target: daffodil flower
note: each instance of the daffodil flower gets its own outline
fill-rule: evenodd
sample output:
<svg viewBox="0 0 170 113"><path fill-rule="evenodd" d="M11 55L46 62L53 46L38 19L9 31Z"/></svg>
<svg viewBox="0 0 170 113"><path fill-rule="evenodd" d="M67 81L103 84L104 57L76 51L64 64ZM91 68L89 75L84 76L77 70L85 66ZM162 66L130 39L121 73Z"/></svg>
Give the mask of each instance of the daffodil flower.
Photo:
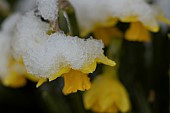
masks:
<svg viewBox="0 0 170 113"><path fill-rule="evenodd" d="M61 32L57 32L50 35L47 34L49 27L49 23L42 22L40 18L35 16L32 11L23 16L22 18L18 24L17 23L16 38L13 47L16 54L15 57L17 59L21 57L23 58L23 61L27 71L31 74L34 75L40 79L36 86L38 87L47 80L51 81L63 75L65 80L65 86L63 92L66 94L80 90L90 89L90 84L89 79L87 76L88 73L92 73L95 71L97 63L103 63L107 65L114 66L116 63L108 59L103 53L103 48L104 46L101 40L96 40L91 37L90 39L82 39L77 37L67 36ZM75 82L74 78L77 78L77 81ZM73 84L71 86L67 84Z"/></svg>
<svg viewBox="0 0 170 113"><path fill-rule="evenodd" d="M32 75L27 74L27 72L21 60L17 62L13 57L12 52L12 48L11 46L13 38L13 29L15 29L15 25L19 19L21 15L19 13L15 13L4 21L2 25L2 29L0 33L0 81L1 81L3 85L14 88L22 87L25 86L26 82L27 82L26 77L27 76L31 78L33 79L31 80L37 80L34 78L30 76Z"/></svg>
<svg viewBox="0 0 170 113"><path fill-rule="evenodd" d="M25 68L23 68L23 66L13 60L11 54L11 50L10 45L11 47L10 40L11 42L10 38L11 37L6 34L2 32L0 32L0 54L1 52L0 57L0 81L6 86L15 88L24 86L26 83L26 79L21 75L25 74Z"/></svg>
<svg viewBox="0 0 170 113"><path fill-rule="evenodd" d="M113 70L114 70L113 68L109 69L107 68L104 72L104 73L96 77L92 83L92 86L90 90L86 91L83 97L84 103L85 108L89 110L90 109L95 112L106 113L118 113L119 111L122 112L127 112L129 111L131 107L127 91L126 90L122 84L115 78L112 76L115 74Z"/></svg>
<svg viewBox="0 0 170 113"><path fill-rule="evenodd" d="M137 22L133 22L130 24L130 28L126 31L125 36L127 40L140 41L144 41L145 42L150 41L150 32L141 24L143 23Z"/></svg>
<svg viewBox="0 0 170 113"><path fill-rule="evenodd" d="M103 27L99 26L101 27L97 27L93 30L93 34L96 39L101 39L103 42L105 46L109 46L110 45L112 41L111 42L112 37L116 37L119 38L123 37L123 33L117 28L112 26L108 27Z"/></svg>
<svg viewBox="0 0 170 113"><path fill-rule="evenodd" d="M119 21L132 24L128 30L125 34L125 38L128 40L135 41L146 41L150 40L149 31L156 32L160 31L159 30L159 26L158 21L161 21L166 23L170 26L170 21L166 18L164 16L158 9L148 4L143 0L111 0L103 1L105 0L100 1L96 0L69 0L74 7L75 8L78 20L82 33L82 35L86 34L89 32L94 32L94 30L100 28L101 26L105 28L106 26L108 27L113 26ZM143 31L143 36L139 31ZM109 38L111 37L110 35Z"/></svg>

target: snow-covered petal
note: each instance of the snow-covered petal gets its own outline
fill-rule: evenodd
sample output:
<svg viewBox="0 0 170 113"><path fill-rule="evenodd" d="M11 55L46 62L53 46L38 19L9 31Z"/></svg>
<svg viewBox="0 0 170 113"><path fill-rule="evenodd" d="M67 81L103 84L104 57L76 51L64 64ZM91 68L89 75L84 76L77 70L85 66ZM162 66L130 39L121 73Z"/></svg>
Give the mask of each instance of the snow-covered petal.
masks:
<svg viewBox="0 0 170 113"><path fill-rule="evenodd" d="M13 13L12 15L5 19L4 23L3 21L1 28L2 26L2 31L6 33L7 34L11 34L14 30L16 26L16 24L19 20L21 17L21 15L18 11L17 13Z"/></svg>
<svg viewBox="0 0 170 113"><path fill-rule="evenodd" d="M103 0L97 1L99 0L69 0L71 3L75 8L80 26L80 28L86 31L87 30L92 30L95 24L100 23L104 23L110 18L117 18L124 22L130 22L139 21L143 23L149 30L153 31L157 31L158 29L158 24L156 19L154 13L153 9L143 0L106 0L108 1Z"/></svg>
<svg viewBox="0 0 170 113"><path fill-rule="evenodd" d="M0 77L1 77L5 76L8 72L8 65L10 57L10 51L11 53L10 46L10 37L7 35L1 32L0 33Z"/></svg>
<svg viewBox="0 0 170 113"><path fill-rule="evenodd" d="M18 56L22 56L24 61L24 63L28 72L34 75L45 78L51 78L50 80L55 78L62 69L67 67L74 70L85 70L87 74L88 73L92 73L95 70L97 61L98 62L105 63L109 65L114 65L114 62L112 62L103 56L103 48L104 46L101 40L97 40L92 38L86 39L82 39L78 37L68 36L60 32L55 33L51 35L47 35L48 28L49 28L47 23L43 22L42 22L40 18L36 17L31 13L27 13L26 16L23 17L20 22L17 26L16 39L17 45L15 46L14 47ZM91 65L92 65L93 69L88 69L86 68ZM57 75L56 76L53 77L53 75Z"/></svg>

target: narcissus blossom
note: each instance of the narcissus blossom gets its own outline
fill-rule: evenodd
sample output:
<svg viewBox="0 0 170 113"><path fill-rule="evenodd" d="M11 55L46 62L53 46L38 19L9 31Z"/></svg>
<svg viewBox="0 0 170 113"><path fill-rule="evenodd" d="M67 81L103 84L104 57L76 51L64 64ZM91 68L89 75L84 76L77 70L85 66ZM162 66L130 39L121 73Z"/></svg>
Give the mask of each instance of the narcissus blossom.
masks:
<svg viewBox="0 0 170 113"><path fill-rule="evenodd" d="M16 24L20 19L21 18L21 14L19 13L14 13L14 14L7 18L2 24L2 28L0 32L0 81L1 81L3 85L14 88L22 87L26 85L27 79L28 79L32 81L37 82L38 80L39 79L30 74L28 74L23 63L22 57L19 58L18 61L15 60L13 55L15 55L14 53L14 49L12 46L15 41L14 32L15 32Z"/></svg>
<svg viewBox="0 0 170 113"><path fill-rule="evenodd" d="M154 7L148 4L143 0L106 0L108 1L100 0L102 1L94 0L69 0L74 7L75 8L78 20L82 33L82 34L86 34L88 32L93 32L94 29L98 28L98 26L102 26L104 27L109 26L113 26L119 21L127 23L140 23L140 30L144 31L148 30L154 32L158 32L159 28L158 20L162 21L170 25L170 21L165 18L163 14L160 14L158 10ZM136 34L139 35L141 34L138 32L133 31L135 35L133 36L128 34L127 32L125 38L129 40L136 41L147 41L148 35L136 36ZM132 38L129 37L132 36ZM142 37L145 36L147 37Z"/></svg>
<svg viewBox="0 0 170 113"><path fill-rule="evenodd" d="M27 73L23 64L22 65L22 61L18 62L15 61L12 55L12 50L11 43L13 39L13 29L15 29L15 25L19 19L21 15L18 13L16 13L14 14L8 18L3 22L2 27L0 34L0 81L6 86L16 88L24 86L26 83L26 79L24 75L28 74Z"/></svg>
<svg viewBox="0 0 170 113"><path fill-rule="evenodd" d="M130 28L126 31L125 36L127 40L140 41L145 41L145 42L150 40L150 32L141 24L143 23L137 22L133 22L130 24Z"/></svg>
<svg viewBox="0 0 170 113"><path fill-rule="evenodd" d="M128 112L130 109L130 103L127 91L126 90L122 84L115 78L114 79L113 74L116 74L111 70L110 69L108 70L109 69L105 70L103 74L96 77L92 83L92 86L90 90L86 91L83 97L84 103L85 108L89 110L90 109L95 112L102 113L118 113L119 111L122 112Z"/></svg>
<svg viewBox="0 0 170 113"><path fill-rule="evenodd" d="M92 37L88 39L82 39L76 36L75 37L71 36L67 36L63 33L61 32L57 32L50 35L47 34L47 33L49 29L49 24L44 22L38 17L35 16L33 12L29 12L24 16L22 18L18 24L17 23L16 39L13 46L16 54L15 53L15 58L17 59L21 57L22 57L26 68L28 72L37 77L41 78L41 79L37 85L38 86L42 84L46 79L53 80L62 75L63 75L66 82L71 80L66 78L72 76L77 76L78 81L76 82L82 82L78 85L83 85L84 79L88 84L89 80L87 77L88 72L89 73L93 73L96 67L97 63L103 63L107 65L113 66L116 64L115 63L107 58L103 53L103 48L104 46L101 40L97 40L92 38ZM77 89L80 90L89 89L89 85L86 86L77 86ZM76 89L74 88L73 87L71 91L64 88L65 93L70 92L75 92ZM78 73L74 75L73 73ZM65 83L67 88L67 83Z"/></svg>
<svg viewBox="0 0 170 113"><path fill-rule="evenodd" d="M111 44L112 40L111 41L112 37L119 38L123 37L123 32L121 32L118 28L111 26L109 27L96 27L93 31L93 35L94 35L96 39L101 39L103 42L105 46L109 46Z"/></svg>

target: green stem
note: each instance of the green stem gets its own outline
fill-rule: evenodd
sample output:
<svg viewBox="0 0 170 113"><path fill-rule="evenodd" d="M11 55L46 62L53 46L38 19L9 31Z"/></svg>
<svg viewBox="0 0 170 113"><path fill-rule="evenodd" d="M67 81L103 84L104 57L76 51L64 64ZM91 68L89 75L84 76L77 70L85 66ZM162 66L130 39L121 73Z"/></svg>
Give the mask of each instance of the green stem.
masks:
<svg viewBox="0 0 170 113"><path fill-rule="evenodd" d="M67 20L64 14L65 12L62 10L59 11L59 16L58 21L60 30L62 30L65 34L69 34L69 29Z"/></svg>
<svg viewBox="0 0 170 113"><path fill-rule="evenodd" d="M64 18L67 20L67 25L70 27L67 27L71 29L70 30L69 34L73 36L79 36L79 29L76 17L75 11L72 5L66 0L59 0L59 6L60 10L61 10L65 11L66 15L68 16Z"/></svg>

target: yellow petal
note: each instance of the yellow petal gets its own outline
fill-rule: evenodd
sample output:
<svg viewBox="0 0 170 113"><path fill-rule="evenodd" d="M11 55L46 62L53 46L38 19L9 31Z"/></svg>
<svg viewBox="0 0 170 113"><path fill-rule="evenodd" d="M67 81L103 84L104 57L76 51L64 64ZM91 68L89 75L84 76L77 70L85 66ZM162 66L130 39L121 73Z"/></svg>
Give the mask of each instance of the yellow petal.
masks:
<svg viewBox="0 0 170 113"><path fill-rule="evenodd" d="M126 17L119 19L123 22L135 22L139 19L138 18L137 16L130 16Z"/></svg>
<svg viewBox="0 0 170 113"><path fill-rule="evenodd" d="M21 76L26 73L24 67L23 69L23 65L21 65L12 58L9 59L8 68L8 73L5 78L2 79L2 83L6 86L14 88L23 87L26 83L27 82L24 76Z"/></svg>
<svg viewBox="0 0 170 113"><path fill-rule="evenodd" d="M64 85L63 92L65 95L76 92L79 90L82 91L90 89L91 85L90 80L91 79L87 77L89 76L79 71L74 70L70 70L70 72L63 75L64 79Z"/></svg>
<svg viewBox="0 0 170 113"><path fill-rule="evenodd" d="M45 78L39 78L39 80L36 86L37 88L41 86L43 83L47 81L47 79Z"/></svg>
<svg viewBox="0 0 170 113"><path fill-rule="evenodd" d="M93 34L96 39L101 39L105 45L106 46L108 46L111 42L112 37L121 37L123 35L122 32L115 27L97 27L93 30Z"/></svg>
<svg viewBox="0 0 170 113"><path fill-rule="evenodd" d="M117 108L115 104L113 104L107 108L106 111L108 113L119 113L119 109Z"/></svg>
<svg viewBox="0 0 170 113"><path fill-rule="evenodd" d="M102 101L103 103L102 99L104 99L105 100L107 95L106 95L102 92L106 92L104 91L108 89L105 87L104 87L106 83L104 82L102 77L101 76L97 76L99 77L95 78L95 80L93 81L91 89L85 92L83 96L84 104L85 108L87 109L91 109L97 112L104 112L105 108L107 108L107 104L106 106L107 103L104 102L103 104ZM113 101L112 100L112 99L109 98L109 100Z"/></svg>
<svg viewBox="0 0 170 113"><path fill-rule="evenodd" d="M94 109L98 107L99 112L100 111L102 110L99 110L100 108L99 104L96 103L99 103L98 98L99 98L99 94L101 94L101 89L99 88L102 88L97 86L100 86L101 83L95 81L99 81L97 80L101 81L99 80L100 78L99 76L98 78L94 80L91 86L90 90L86 91L83 96L83 101L85 109L93 109L94 106L95 108Z"/></svg>
<svg viewBox="0 0 170 113"><path fill-rule="evenodd" d="M67 67L63 68L57 73L50 76L49 81L50 81L54 80L60 76L65 73L68 73L70 71L70 67Z"/></svg>
<svg viewBox="0 0 170 113"><path fill-rule="evenodd" d="M30 80L34 82L38 82L39 80L40 79L35 76L31 74L27 73L26 75L25 73L25 77Z"/></svg>
<svg viewBox="0 0 170 113"><path fill-rule="evenodd" d="M106 56L102 55L101 54L100 58L96 58L94 62L93 62L89 65L82 66L84 67L81 69L81 72L86 73L93 73L95 71L97 64L98 63L102 63L106 65L113 66L117 65L116 64L115 62L107 58Z"/></svg>
<svg viewBox="0 0 170 113"><path fill-rule="evenodd" d="M153 32L157 32L161 29L160 28L158 24L155 26L144 25L145 27L146 28L151 31Z"/></svg>
<svg viewBox="0 0 170 113"><path fill-rule="evenodd" d="M105 110L101 109L101 107L98 103L97 101L93 106L92 109L95 113L119 113L119 111L117 107L113 104L107 107ZM103 105L104 105L104 104L103 103Z"/></svg>
<svg viewBox="0 0 170 113"><path fill-rule="evenodd" d="M131 107L130 102L126 89L124 87L119 81L115 80L114 79L113 84L115 91L113 92L115 92L117 96L114 97L115 103L115 104L121 112L125 112L129 111Z"/></svg>
<svg viewBox="0 0 170 113"><path fill-rule="evenodd" d="M89 109L93 108L96 103L97 99L96 97L99 95L95 95L98 93L94 91L90 91L91 89L89 91L84 93L83 98L84 105L85 109L89 110ZM95 93L94 94L94 92L95 92ZM100 92L99 91L99 93L100 93ZM97 106L97 105L96 104L96 106Z"/></svg>
<svg viewBox="0 0 170 113"><path fill-rule="evenodd" d="M124 112L128 112L130 109L130 102L128 96L128 95L125 89L117 79L114 79L110 76L105 76L101 75L103 76L97 76L94 81L93 80L92 86L90 90L86 91L83 97L84 103L86 109L91 109L96 112L100 112L105 113L107 112L116 113L119 111ZM103 73L104 75L109 72L105 72ZM112 74L111 72L110 74Z"/></svg>
<svg viewBox="0 0 170 113"><path fill-rule="evenodd" d="M80 31L80 37L86 37L90 32L91 34L91 30L84 29Z"/></svg>
<svg viewBox="0 0 170 113"><path fill-rule="evenodd" d="M95 71L97 63L96 65L96 62L92 62L90 65L86 66L81 69L81 72L86 73L93 73Z"/></svg>
<svg viewBox="0 0 170 113"><path fill-rule="evenodd" d="M94 29L97 27L110 27L116 25L118 21L118 18L114 18L110 17L104 22L97 23L94 27Z"/></svg>
<svg viewBox="0 0 170 113"><path fill-rule="evenodd" d="M170 20L163 16L158 16L159 17L157 17L159 21L160 19L160 21L165 23L170 26Z"/></svg>
<svg viewBox="0 0 170 113"><path fill-rule="evenodd" d="M18 61L20 64L24 64L24 62L22 57L21 55Z"/></svg>
<svg viewBox="0 0 170 113"><path fill-rule="evenodd" d="M30 80L34 82L38 82L39 78L38 78L35 76L31 74L27 73L24 65L23 59L21 56L18 61L17 61L13 59L10 60L10 62L9 67L11 71L12 69L12 71L21 75ZM19 69L15 69L16 66L20 66L22 68Z"/></svg>
<svg viewBox="0 0 170 113"><path fill-rule="evenodd" d="M117 64L113 61L107 58L107 57L103 55L99 58L94 59L97 61L95 62L106 64L104 65L114 66Z"/></svg>
<svg viewBox="0 0 170 113"><path fill-rule="evenodd" d="M147 21L142 22L147 29L153 32L158 32L159 31L159 27L156 21L157 20L149 20L146 22ZM131 23L132 21L132 23L135 22L139 21L139 20L138 16L128 16L130 17L126 17L119 19L123 22Z"/></svg>
<svg viewBox="0 0 170 113"><path fill-rule="evenodd" d="M15 72L11 72L6 78L2 79L2 83L6 86L14 88L17 88L25 86L27 81L26 80L24 77L24 76L19 75Z"/></svg>
<svg viewBox="0 0 170 113"><path fill-rule="evenodd" d="M82 31L80 34L81 37L85 37L86 36L90 33L94 31L96 28L101 27L110 27L115 25L116 23L117 25L118 19L118 18L109 17L105 22L96 23L93 27L94 28L88 29L84 29L80 30Z"/></svg>
<svg viewBox="0 0 170 113"><path fill-rule="evenodd" d="M150 40L150 34L148 30L141 24L143 23L137 22L133 22L132 24L131 22L130 28L126 31L125 36L126 39L130 41L140 41L145 42Z"/></svg>

